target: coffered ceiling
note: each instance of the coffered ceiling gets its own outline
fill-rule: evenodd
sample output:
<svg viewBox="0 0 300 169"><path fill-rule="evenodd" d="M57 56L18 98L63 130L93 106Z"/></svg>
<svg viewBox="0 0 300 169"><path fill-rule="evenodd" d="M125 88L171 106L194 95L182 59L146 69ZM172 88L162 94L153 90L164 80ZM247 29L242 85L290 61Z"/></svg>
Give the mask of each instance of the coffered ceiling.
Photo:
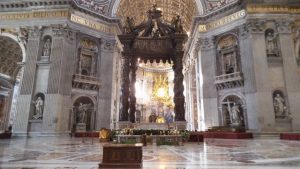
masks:
<svg viewBox="0 0 300 169"><path fill-rule="evenodd" d="M8 76L13 77L16 75L17 67L17 62L21 62L22 60L22 51L18 43L8 37L0 36L0 73Z"/></svg>
<svg viewBox="0 0 300 169"><path fill-rule="evenodd" d="M198 15L202 15L216 11L230 4L235 2L239 0L73 0L77 5L87 10L89 10L99 14L104 15L111 17L119 17L123 20L127 17L133 17L137 25L146 19L146 11L150 9L153 4L157 4L157 7L163 11L163 19L169 23L175 15L180 15L183 21L184 28L187 32L189 30L194 16Z"/></svg>

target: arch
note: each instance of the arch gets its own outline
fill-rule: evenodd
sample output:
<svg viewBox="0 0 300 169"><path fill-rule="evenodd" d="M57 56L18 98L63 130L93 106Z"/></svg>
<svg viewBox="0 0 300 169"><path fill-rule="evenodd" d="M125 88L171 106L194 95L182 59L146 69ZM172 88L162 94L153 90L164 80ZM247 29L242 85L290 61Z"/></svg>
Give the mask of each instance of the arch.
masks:
<svg viewBox="0 0 300 169"><path fill-rule="evenodd" d="M230 40L230 36L231 38L232 36L235 43L229 46L228 43L226 47L234 47L232 46L238 45L238 38L236 34L232 33L227 33L223 35L219 37L218 36L217 42L217 46L218 50L220 50L219 45L221 44L218 44L222 42L220 41L227 41ZM226 44L222 44L224 45ZM227 38L229 39L226 39ZM223 42L224 43L226 42Z"/></svg>
<svg viewBox="0 0 300 169"><path fill-rule="evenodd" d="M223 100L229 96L237 96L240 100L241 98L241 100L243 104L243 106L246 106L246 100L244 96L241 92L235 92L229 91L231 92L227 92L220 97L221 102L219 103L221 104Z"/></svg>
<svg viewBox="0 0 300 169"><path fill-rule="evenodd" d="M245 100L243 96L240 95L242 94L236 93L228 93L222 96L221 99L219 103L220 107L219 108L219 112L221 117L221 121L222 125L236 127L234 126L238 127L240 126L242 127L246 127L247 125L247 109Z"/></svg>
<svg viewBox="0 0 300 169"><path fill-rule="evenodd" d="M18 63L26 61L25 60L25 56L26 58L25 52L25 48L23 44L21 43L20 42L17 37L12 34L8 33L1 33L0 36L1 44L1 48L5 51L1 53L0 58L0 64L1 62L0 69L2 74L10 77L10 79L15 80L18 73L20 69L20 66L18 66Z"/></svg>
<svg viewBox="0 0 300 169"><path fill-rule="evenodd" d="M197 6L198 14L201 15L204 13L204 7L203 9L204 4L203 0L195 0L195 2ZM111 14L112 17L116 17L116 14L120 4L121 0L116 0L114 4L113 5L112 9Z"/></svg>
<svg viewBox="0 0 300 169"><path fill-rule="evenodd" d="M86 97L90 99L93 103L94 106L98 105L96 104L97 102L95 98L91 96L84 94L78 94L80 95L73 96L72 99L72 105L74 105L74 104L79 98Z"/></svg>
<svg viewBox="0 0 300 169"><path fill-rule="evenodd" d="M0 33L0 37L2 36L10 38L13 40L18 44L19 44L20 47L22 52L22 62L25 62L26 60L26 50L25 46L19 39L16 35L4 32L2 33Z"/></svg>
<svg viewBox="0 0 300 169"><path fill-rule="evenodd" d="M203 14L204 12L202 2L201 0L183 0L179 1L167 0L158 1L158 0L151 1L147 1L133 0L129 1L117 0L113 5L112 12L112 16L116 17L120 17L122 21L125 21L126 17L134 17L136 23L140 23L145 20L146 20L147 17L145 11L150 8L153 3L157 3L159 9L163 11L163 19L168 22L171 23L173 19L176 15L180 15L183 20L183 29L187 32L191 29L191 25L193 20L194 15ZM171 5L174 4L176 5Z"/></svg>

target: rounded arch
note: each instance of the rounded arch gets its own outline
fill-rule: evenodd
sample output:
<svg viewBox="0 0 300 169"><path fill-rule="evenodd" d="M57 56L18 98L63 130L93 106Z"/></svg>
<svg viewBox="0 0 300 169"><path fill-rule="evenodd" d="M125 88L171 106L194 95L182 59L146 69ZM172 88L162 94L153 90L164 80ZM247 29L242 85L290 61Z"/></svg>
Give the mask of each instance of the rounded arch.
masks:
<svg viewBox="0 0 300 169"><path fill-rule="evenodd" d="M185 31L189 31L191 29L191 25L193 20L193 17L200 14L200 15L204 13L203 4L204 4L203 0L183 0L179 1L167 0L158 1L160 0L148 1L142 1L138 0L128 1L120 0L116 0L112 7L111 14L111 16L116 17L120 17L123 21L126 17L130 16L128 17L134 16L135 18L135 22L138 24L142 22L146 17L146 11L150 8L153 3L157 3L158 7L163 11L163 19L168 22L171 22L172 18L176 16L176 15L180 15L184 22L183 21L183 26ZM175 5L171 5L174 4L175 2Z"/></svg>
<svg viewBox="0 0 300 169"><path fill-rule="evenodd" d="M0 33L0 37L2 36L7 37L13 40L18 44L19 44L20 47L22 52L22 62L25 62L26 60L26 50L25 46L19 39L16 35L9 33L3 32L5 33Z"/></svg>
<svg viewBox="0 0 300 169"><path fill-rule="evenodd" d="M230 47L232 47L238 45L238 36L234 33L227 33L217 38L216 42L218 50L223 49L219 47L221 46ZM232 43L230 42L231 40L232 42Z"/></svg>
<svg viewBox="0 0 300 169"><path fill-rule="evenodd" d="M235 96L239 98L242 102L243 104L240 106L246 106L246 100L243 94L239 92L233 92L235 93L229 92L228 92L224 94L220 97L220 104L219 102L220 106L224 100L228 97L231 96Z"/></svg>
<svg viewBox="0 0 300 169"><path fill-rule="evenodd" d="M204 14L204 4L203 0L194 0L197 6L198 14L200 15ZM113 5L112 9L111 14L112 17L116 17L116 14L120 4L121 0L116 0L114 4Z"/></svg>
<svg viewBox="0 0 300 169"><path fill-rule="evenodd" d="M12 80L15 80L17 75L20 70L21 66L18 65L18 63L25 62L26 60L26 50L24 45L19 39L16 35L9 33L4 32L0 34L0 47L2 52L0 54L0 73L3 77L7 77Z"/></svg>
<svg viewBox="0 0 300 169"><path fill-rule="evenodd" d="M96 106L97 101L96 100L94 97L88 95L82 94L78 95L77 95L72 98L72 105L74 105L76 101L80 98L88 98L92 101L94 106Z"/></svg>

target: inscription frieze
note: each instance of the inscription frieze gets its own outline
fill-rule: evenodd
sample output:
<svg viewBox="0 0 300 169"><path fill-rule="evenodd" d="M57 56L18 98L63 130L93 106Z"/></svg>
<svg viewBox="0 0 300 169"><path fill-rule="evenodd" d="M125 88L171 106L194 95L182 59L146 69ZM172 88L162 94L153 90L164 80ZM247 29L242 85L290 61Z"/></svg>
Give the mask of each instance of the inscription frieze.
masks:
<svg viewBox="0 0 300 169"><path fill-rule="evenodd" d="M244 10L242 10L227 16L215 21L213 21L207 24L203 25L199 25L198 30L199 28L199 32L204 32L208 31L212 29L214 29L227 24L229 23L245 17L246 15L246 11Z"/></svg>
<svg viewBox="0 0 300 169"><path fill-rule="evenodd" d="M83 25L96 30L110 34L116 34L117 32L117 28L115 26L111 26L107 25L94 21L90 20L80 16L73 14L71 14L70 19L73 22L78 24Z"/></svg>
<svg viewBox="0 0 300 169"><path fill-rule="evenodd" d="M278 5L248 5L247 8L247 12L250 13L290 13L294 14L296 13L300 13L300 7L293 7Z"/></svg>
<svg viewBox="0 0 300 169"><path fill-rule="evenodd" d="M69 13L70 12L66 10L62 10L60 11L37 11L31 12L13 13L1 13L0 16L0 20L22 20L38 18L51 18L64 17L68 17Z"/></svg>

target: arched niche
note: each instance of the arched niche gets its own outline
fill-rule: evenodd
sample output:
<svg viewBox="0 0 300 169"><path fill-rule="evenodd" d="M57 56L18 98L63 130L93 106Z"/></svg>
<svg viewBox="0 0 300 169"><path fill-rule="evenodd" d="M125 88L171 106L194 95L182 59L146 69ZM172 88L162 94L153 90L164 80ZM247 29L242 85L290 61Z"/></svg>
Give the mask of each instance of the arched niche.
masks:
<svg viewBox="0 0 300 169"><path fill-rule="evenodd" d="M239 47L238 40L235 34L227 34L217 38L217 56L216 60L217 66L217 76L236 73L238 72L241 72L241 67L240 60Z"/></svg>
<svg viewBox="0 0 300 169"><path fill-rule="evenodd" d="M95 111L95 102L90 97L86 96L80 96L75 99L73 103L73 125L77 126L77 125L81 124L86 126L85 130L87 131L92 130L94 129Z"/></svg>
<svg viewBox="0 0 300 169"><path fill-rule="evenodd" d="M228 95L222 98L221 101L220 113L221 113L222 124L223 126L240 127L246 127L246 120L247 116L246 111L246 104L245 102L240 96L232 94L233 95Z"/></svg>
<svg viewBox="0 0 300 169"><path fill-rule="evenodd" d="M269 29L266 29L265 33L265 37L266 49L267 57L278 57L280 56L279 49L279 44L278 46L279 42L278 35L275 31L275 30L271 28L267 28Z"/></svg>
<svg viewBox="0 0 300 169"><path fill-rule="evenodd" d="M283 91L278 89L279 90L274 90L272 94L273 99L274 113L276 119L284 119L288 117L289 115L288 109L287 106L287 100L285 96Z"/></svg>
<svg viewBox="0 0 300 169"><path fill-rule="evenodd" d="M41 48L40 57L37 59L40 61L49 61L50 59L52 48L52 37L48 35L44 36L42 39Z"/></svg>
<svg viewBox="0 0 300 169"><path fill-rule="evenodd" d="M31 116L31 120L41 120L42 122L43 118L44 109L45 101L45 94L43 93L39 92L35 94L32 101Z"/></svg>

